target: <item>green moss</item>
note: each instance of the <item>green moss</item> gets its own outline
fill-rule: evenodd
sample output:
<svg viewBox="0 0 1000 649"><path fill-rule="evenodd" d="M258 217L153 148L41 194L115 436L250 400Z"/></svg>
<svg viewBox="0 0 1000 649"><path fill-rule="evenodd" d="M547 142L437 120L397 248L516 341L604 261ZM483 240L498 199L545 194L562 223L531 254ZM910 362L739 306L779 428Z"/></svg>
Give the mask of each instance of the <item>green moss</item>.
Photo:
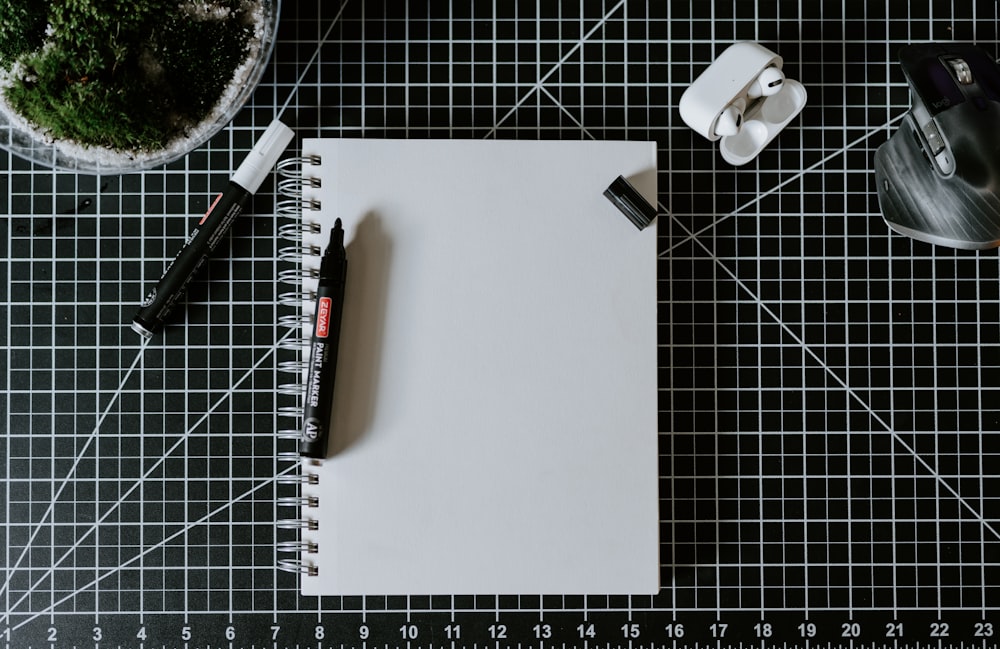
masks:
<svg viewBox="0 0 1000 649"><path fill-rule="evenodd" d="M4 92L7 100L21 115L56 138L128 151L154 150L162 147L189 127L195 125L211 111L237 67L245 60L253 27L239 12L239 0L222 0L221 5L234 10L232 17L222 22L197 17L191 12L177 9L178 0L145 0L137 3L120 0L53 0L49 5L46 20L52 27L44 45L18 55L23 74Z"/></svg>
<svg viewBox="0 0 1000 649"><path fill-rule="evenodd" d="M76 67L78 60L70 53L56 48L30 56L23 62L31 74L31 81L21 81L5 91L8 101L21 115L49 132L54 137L122 150L139 150L156 148L169 139L170 129L156 100L156 92L133 66L120 66L112 75L105 70L86 71Z"/></svg>
<svg viewBox="0 0 1000 649"><path fill-rule="evenodd" d="M7 65L22 55L37 48L41 45L45 32L49 3L45 0L0 0L0 65Z"/></svg>
<svg viewBox="0 0 1000 649"><path fill-rule="evenodd" d="M213 106L220 90L219 70L233 70L245 60L250 33L243 24L231 21L221 25L211 21L193 22L174 17L164 24L151 40L151 53L163 68L164 81L170 88L183 88L185 92L178 98L180 111L194 115L207 113Z"/></svg>

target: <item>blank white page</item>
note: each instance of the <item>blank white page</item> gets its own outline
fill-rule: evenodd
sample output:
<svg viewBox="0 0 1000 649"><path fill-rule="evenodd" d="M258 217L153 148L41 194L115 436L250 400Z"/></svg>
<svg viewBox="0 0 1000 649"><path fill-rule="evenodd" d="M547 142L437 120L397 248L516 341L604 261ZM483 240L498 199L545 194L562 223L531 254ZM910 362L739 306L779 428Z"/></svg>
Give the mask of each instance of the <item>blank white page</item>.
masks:
<svg viewBox="0 0 1000 649"><path fill-rule="evenodd" d="M318 544L318 554L303 557L318 567L318 577L303 577L302 594L655 593L659 586L657 419L656 226L639 231L601 194L619 174L628 178L652 204L656 199L656 147L650 142L373 140L304 140L303 155L321 155L321 165L304 169L323 183L305 194L321 203L322 233L305 241L325 247L334 219L340 216L347 232L347 284L331 427L330 456L318 467L302 466L318 475L319 483L302 491L319 497L319 507L302 510L320 526L303 537Z"/></svg>

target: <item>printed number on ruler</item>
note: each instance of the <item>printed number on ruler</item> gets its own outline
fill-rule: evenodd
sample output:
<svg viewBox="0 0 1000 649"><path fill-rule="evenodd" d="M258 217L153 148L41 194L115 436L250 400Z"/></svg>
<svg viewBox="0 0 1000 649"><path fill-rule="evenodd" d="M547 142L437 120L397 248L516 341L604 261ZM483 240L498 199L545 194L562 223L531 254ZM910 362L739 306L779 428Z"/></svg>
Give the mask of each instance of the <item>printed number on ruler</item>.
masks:
<svg viewBox="0 0 1000 649"><path fill-rule="evenodd" d="M808 614L784 612L762 616L748 611L714 613L696 612L594 610L590 611L479 611L475 610L386 612L347 611L315 613L293 612L271 615L243 615L233 619L211 614L101 614L99 619L83 615L40 617L21 622L14 619L0 629L0 649L46 645L53 649L77 647L185 646L189 649L217 646L242 647L260 646L261 639L274 647L316 646L330 642L346 647L417 647L446 641L456 649L485 645L519 646L525 649L564 645L568 647L638 647L688 649L708 643L722 649L747 645L794 649L821 644L832 648L892 646L903 649L932 644L941 648L995 645L998 621L981 612L963 611L942 614L919 611L902 612L897 616L884 612L860 612L849 617L833 612Z"/></svg>

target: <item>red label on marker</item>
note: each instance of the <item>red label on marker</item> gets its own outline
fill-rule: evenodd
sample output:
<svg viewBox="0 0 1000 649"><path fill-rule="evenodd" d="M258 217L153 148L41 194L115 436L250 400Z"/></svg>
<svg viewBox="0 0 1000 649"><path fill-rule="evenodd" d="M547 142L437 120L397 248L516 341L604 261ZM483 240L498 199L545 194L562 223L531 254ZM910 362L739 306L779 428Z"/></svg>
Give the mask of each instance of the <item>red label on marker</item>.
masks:
<svg viewBox="0 0 1000 649"><path fill-rule="evenodd" d="M321 297L318 303L318 307L316 323L316 337L321 338L328 338L330 331L330 318L332 307L332 299L328 297Z"/></svg>
<svg viewBox="0 0 1000 649"><path fill-rule="evenodd" d="M208 210L199 222L199 225L202 225L215 208L224 193L220 192L214 200Z"/></svg>

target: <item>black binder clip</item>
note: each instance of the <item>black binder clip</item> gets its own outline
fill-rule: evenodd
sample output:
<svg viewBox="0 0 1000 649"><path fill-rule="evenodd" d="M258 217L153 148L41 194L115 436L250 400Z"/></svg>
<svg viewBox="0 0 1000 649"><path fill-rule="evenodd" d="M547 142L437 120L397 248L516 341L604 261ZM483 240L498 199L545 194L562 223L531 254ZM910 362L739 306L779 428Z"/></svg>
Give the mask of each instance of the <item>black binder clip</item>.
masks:
<svg viewBox="0 0 1000 649"><path fill-rule="evenodd" d="M604 195L640 230L648 226L656 216L657 211L624 177L618 176L605 191Z"/></svg>

